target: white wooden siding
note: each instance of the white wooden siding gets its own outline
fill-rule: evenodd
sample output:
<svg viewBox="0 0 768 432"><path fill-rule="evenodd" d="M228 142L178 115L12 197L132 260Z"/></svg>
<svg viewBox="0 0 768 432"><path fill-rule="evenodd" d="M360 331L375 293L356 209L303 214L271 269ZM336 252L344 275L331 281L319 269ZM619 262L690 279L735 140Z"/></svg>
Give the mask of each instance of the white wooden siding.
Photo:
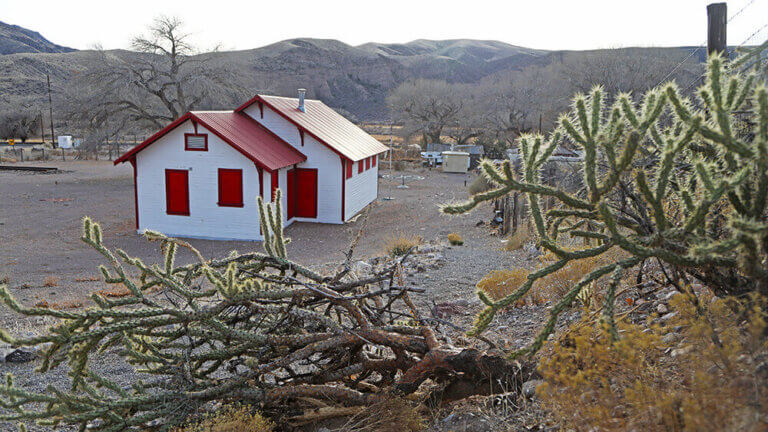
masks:
<svg viewBox="0 0 768 432"><path fill-rule="evenodd" d="M352 177L346 180L345 195L346 195L345 208L345 220L349 219L366 207L366 206L377 198L378 188L378 170L379 164L377 160L377 165L358 174L358 161L353 164ZM366 163L363 159L362 164Z"/></svg>
<svg viewBox="0 0 768 432"><path fill-rule="evenodd" d="M316 140L307 133L304 137L304 146L301 146L301 138L297 127L292 123L268 107L264 105L264 118L261 117L258 104L253 104L244 111L281 138L293 146L307 156L307 160L297 166L301 168L314 168L318 170L318 207L317 218L294 218L290 221L303 221L327 223L342 223L341 216L341 157L331 149ZM282 176L283 170L281 170L280 187L285 195L287 191L287 178Z"/></svg>
<svg viewBox="0 0 768 432"><path fill-rule="evenodd" d="M254 163L215 135L198 124L198 133L208 133L208 151L184 151L184 133L194 133L194 127L188 120L137 154L137 189L140 231L150 229L172 236L219 239L261 240L257 202L259 194L259 175ZM190 216L166 215L165 169L188 170ZM218 207L218 168L243 169L243 207ZM266 187L264 191L266 197L269 191ZM265 171L264 178L270 174Z"/></svg>

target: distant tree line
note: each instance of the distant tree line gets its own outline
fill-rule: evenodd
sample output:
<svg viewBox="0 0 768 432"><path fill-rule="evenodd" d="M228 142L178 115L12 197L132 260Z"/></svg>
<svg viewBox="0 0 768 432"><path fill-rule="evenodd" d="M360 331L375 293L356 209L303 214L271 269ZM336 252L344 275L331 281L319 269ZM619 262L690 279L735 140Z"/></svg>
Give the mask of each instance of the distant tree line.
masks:
<svg viewBox="0 0 768 432"><path fill-rule="evenodd" d="M639 94L657 85L682 59L672 55L638 50L623 50L614 52L564 53L557 60L546 66L531 66L523 70L514 70L491 76L475 84L449 83L445 81L421 79L406 81L390 92L386 102L394 120L403 125L402 134L423 143L483 144L492 157L502 157L500 153L522 134L541 128L547 130L557 122L559 113L567 110L570 96L574 93L587 93L597 84L603 87L609 99L623 92ZM703 66L680 68L671 78L689 78L696 75Z"/></svg>

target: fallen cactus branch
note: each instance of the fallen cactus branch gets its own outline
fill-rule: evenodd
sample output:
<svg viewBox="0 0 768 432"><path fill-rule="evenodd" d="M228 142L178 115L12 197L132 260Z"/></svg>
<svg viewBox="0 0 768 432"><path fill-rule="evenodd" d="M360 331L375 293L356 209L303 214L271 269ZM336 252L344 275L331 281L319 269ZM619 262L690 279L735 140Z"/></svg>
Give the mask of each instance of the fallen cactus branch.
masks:
<svg viewBox="0 0 768 432"><path fill-rule="evenodd" d="M95 293L92 297L97 306L82 311L24 307L13 298L6 286L0 287L0 296L6 305L18 314L56 318L60 321L41 336L20 339L0 330L0 340L19 346L45 346L40 371L66 366L70 369L71 387L67 390L49 386L45 393L33 393L15 385L10 374L0 390L1 421L34 422L43 425L67 424L94 431L154 430L167 431L213 401L234 401L258 404L264 408L289 407L297 424L339 415L353 415L362 407L396 396L412 395L427 378L447 384L459 380L471 380L479 393L488 382L519 381L520 368L491 353L455 348L439 343L432 330L422 322L408 293L418 291L405 285L400 274L408 253L373 274L355 278L349 275L351 251L337 275L324 276L287 258L279 204L274 207L259 201L265 252L233 255L221 260L206 260L189 243L149 231L144 234L150 241L159 242L165 257L162 265L144 263L120 250L112 251L104 246L100 226L86 217L82 240L101 254L109 265L99 267L105 281L129 292L123 297L111 298ZM90 367L107 350L116 350L144 377L127 388ZM178 266L174 262L179 249L188 249L196 259L196 263ZM416 325L404 325L400 320L405 316Z"/></svg>

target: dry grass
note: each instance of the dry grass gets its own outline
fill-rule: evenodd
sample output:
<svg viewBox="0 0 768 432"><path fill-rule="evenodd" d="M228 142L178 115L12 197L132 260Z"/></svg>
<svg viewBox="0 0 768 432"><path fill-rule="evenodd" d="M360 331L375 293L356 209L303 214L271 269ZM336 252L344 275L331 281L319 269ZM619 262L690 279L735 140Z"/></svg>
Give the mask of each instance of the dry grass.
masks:
<svg viewBox="0 0 768 432"><path fill-rule="evenodd" d="M399 257L405 255L408 251L422 243L423 239L419 236L414 234L404 234L393 234L386 238L384 244L384 251L391 257Z"/></svg>
<svg viewBox="0 0 768 432"><path fill-rule="evenodd" d="M0 284L8 284L10 280L10 278L8 275L4 274L0 274Z"/></svg>
<svg viewBox="0 0 768 432"><path fill-rule="evenodd" d="M59 285L59 283L60 279L58 277L54 276L49 276L47 277L46 277L43 283L44 288L45 287L55 287Z"/></svg>
<svg viewBox="0 0 768 432"><path fill-rule="evenodd" d="M75 309L83 307L83 301L73 301L53 302L49 302L46 300L39 300L34 306L39 308L43 308L55 310L62 310Z"/></svg>
<svg viewBox="0 0 768 432"><path fill-rule="evenodd" d="M468 187L468 191L471 195L475 195L479 193L485 192L492 189L494 187L488 179L484 175L480 175L472 181Z"/></svg>
<svg viewBox="0 0 768 432"><path fill-rule="evenodd" d="M619 323L620 340L612 341L607 331L601 325L583 321L574 325L544 352L538 368L546 382L536 390L563 429L614 431L632 430L655 431L723 431L728 430L755 431L768 429L768 381L765 371L759 371L768 354L768 340L766 336L765 299L700 301L704 313L698 314L691 297L680 295L674 298L671 305L677 316L665 327ZM682 329L677 337L684 342L671 346L677 354L670 356L662 338L666 332L675 327Z"/></svg>
<svg viewBox="0 0 768 432"><path fill-rule="evenodd" d="M424 419L417 409L407 401L401 398L393 397L382 402L372 405L349 419L345 425L338 429L339 432L414 432L423 430L425 427Z"/></svg>
<svg viewBox="0 0 768 432"><path fill-rule="evenodd" d="M94 282L102 280L97 276L87 276L85 277L78 277L74 279L77 282Z"/></svg>
<svg viewBox="0 0 768 432"><path fill-rule="evenodd" d="M447 235L447 239L451 245L459 246L464 244L464 241L460 234L455 233L451 233Z"/></svg>
<svg viewBox="0 0 768 432"><path fill-rule="evenodd" d="M512 235L508 237L504 243L503 249L510 252L518 250L526 244L534 239L531 229L527 223L522 223L518 228Z"/></svg>
<svg viewBox="0 0 768 432"><path fill-rule="evenodd" d="M173 429L173 432L271 432L275 430L275 425L263 417L257 412L253 412L250 407L243 405L225 405L216 412L207 414L191 421L182 427Z"/></svg>
<svg viewBox="0 0 768 432"><path fill-rule="evenodd" d="M487 294L494 300L499 300L513 293L526 281L529 274L528 270L521 268L517 268L513 270L497 270L493 271L482 279L477 284L477 288L483 291ZM548 300L538 292L528 292L530 293L519 300L513 305L518 307L528 304L542 304Z"/></svg>

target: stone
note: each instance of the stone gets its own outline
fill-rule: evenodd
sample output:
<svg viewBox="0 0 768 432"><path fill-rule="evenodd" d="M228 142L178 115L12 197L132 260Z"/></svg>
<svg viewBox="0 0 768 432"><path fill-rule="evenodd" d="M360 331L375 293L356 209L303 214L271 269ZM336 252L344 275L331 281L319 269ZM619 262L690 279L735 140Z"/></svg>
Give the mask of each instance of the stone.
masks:
<svg viewBox="0 0 768 432"><path fill-rule="evenodd" d="M661 303L657 305L656 310L660 315L663 315L667 313L668 311L668 309L666 305L662 303Z"/></svg>
<svg viewBox="0 0 768 432"><path fill-rule="evenodd" d="M677 341L679 337L679 335L673 332L670 332L663 336L661 340L665 345L670 345Z"/></svg>
<svg viewBox="0 0 768 432"><path fill-rule="evenodd" d="M692 345L691 347L690 345L685 347L674 349L670 352L671 357L676 358L674 357L682 356L688 354L692 349Z"/></svg>
<svg viewBox="0 0 768 432"><path fill-rule="evenodd" d="M352 271L358 274L369 274L373 271L373 266L370 264L364 261L356 261L352 266Z"/></svg>
<svg viewBox="0 0 768 432"><path fill-rule="evenodd" d="M668 321L677 316L677 312L671 312L664 315L659 318L659 321L663 323Z"/></svg>
<svg viewBox="0 0 768 432"><path fill-rule="evenodd" d="M536 388L540 385L544 383L544 380L538 379L535 379L524 382L522 388L522 392L525 397L530 399L534 397L536 393Z"/></svg>
<svg viewBox="0 0 768 432"><path fill-rule="evenodd" d="M2 346L4 347L0 347L0 357L3 362L14 363L22 363L29 362L35 359L37 356L36 350L32 348L14 348L7 345Z"/></svg>

